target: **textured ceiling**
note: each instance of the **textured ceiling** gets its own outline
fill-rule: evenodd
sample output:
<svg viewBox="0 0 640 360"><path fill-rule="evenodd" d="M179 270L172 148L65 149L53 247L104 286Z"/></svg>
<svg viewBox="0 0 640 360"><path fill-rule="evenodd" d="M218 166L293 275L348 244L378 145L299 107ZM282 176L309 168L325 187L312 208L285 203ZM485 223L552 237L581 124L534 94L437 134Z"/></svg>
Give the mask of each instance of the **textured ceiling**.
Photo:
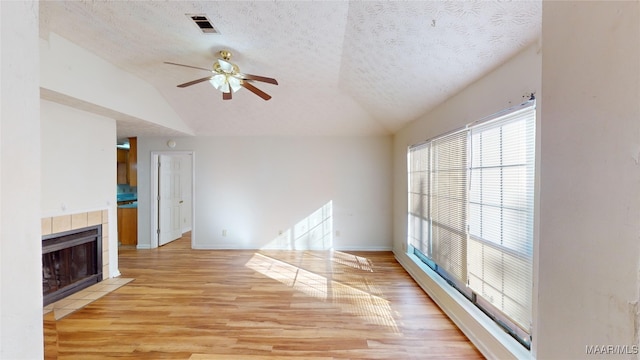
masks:
<svg viewBox="0 0 640 360"><path fill-rule="evenodd" d="M435 1L397 2L341 1L337 2L139 1L42 1L40 5L40 36L46 39L50 30L155 86L183 120L199 135L371 135L392 133L451 96L499 65L537 39L541 28L541 1ZM182 89L177 84L207 76L205 71L162 64L167 61L209 68L222 48L233 52L232 60L243 72L277 78L279 85L253 83L274 97L266 102L243 88L230 101L223 101L220 94L206 82ZM126 123L118 121L118 136L158 135L157 127L149 134L149 123L129 118ZM202 34L185 14L207 14L220 34Z"/></svg>

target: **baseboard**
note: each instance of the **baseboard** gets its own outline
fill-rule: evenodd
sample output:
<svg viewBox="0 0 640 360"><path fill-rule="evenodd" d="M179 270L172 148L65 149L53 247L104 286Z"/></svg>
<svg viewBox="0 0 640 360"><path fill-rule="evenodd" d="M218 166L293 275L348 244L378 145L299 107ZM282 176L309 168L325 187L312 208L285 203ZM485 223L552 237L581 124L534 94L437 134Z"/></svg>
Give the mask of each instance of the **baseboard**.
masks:
<svg viewBox="0 0 640 360"><path fill-rule="evenodd" d="M263 249L247 248L241 248L229 246L228 244L194 244L192 248L199 250L253 250L257 251ZM367 251L375 252L378 251L392 251L392 247L361 247L359 248L334 248L333 250L342 252L351 251L355 252L360 251L366 252ZM295 249L304 251L309 250L321 250L319 249ZM274 249L270 248L266 250L291 250L289 249Z"/></svg>
<svg viewBox="0 0 640 360"><path fill-rule="evenodd" d="M110 278L113 278L121 276L121 274L119 270L117 269L112 273L110 274Z"/></svg>
<svg viewBox="0 0 640 360"><path fill-rule="evenodd" d="M240 248L234 248L227 246L218 245L212 244L211 245L207 244L204 245L200 244L193 244L191 249L198 250L256 250L258 249Z"/></svg>
<svg viewBox="0 0 640 360"><path fill-rule="evenodd" d="M343 251L341 252L347 251L351 251L356 252L361 251L365 252L369 251L373 252L382 251L392 251L392 247L363 247L353 248L348 247L344 248L335 248L332 250L339 251Z"/></svg>
<svg viewBox="0 0 640 360"><path fill-rule="evenodd" d="M453 288L430 268L413 255L404 253L394 252L396 259L418 284L460 329L487 359L532 359L531 352L525 348L503 330L479 309Z"/></svg>

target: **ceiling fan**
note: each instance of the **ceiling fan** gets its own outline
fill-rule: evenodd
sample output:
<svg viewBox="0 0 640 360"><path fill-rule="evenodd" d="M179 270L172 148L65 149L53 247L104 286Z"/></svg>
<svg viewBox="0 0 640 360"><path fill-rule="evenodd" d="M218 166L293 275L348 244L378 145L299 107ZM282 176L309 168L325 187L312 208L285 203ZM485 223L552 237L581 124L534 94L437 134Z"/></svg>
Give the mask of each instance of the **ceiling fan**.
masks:
<svg viewBox="0 0 640 360"><path fill-rule="evenodd" d="M213 65L213 70L209 69L193 66L169 62L163 62L166 64L174 65L202 70L211 72L213 75L202 78L177 85L177 87L183 88L203 82L208 81L218 90L222 92L223 96L223 100L232 100L232 93L237 91L243 87L265 100L271 99L271 96L251 84L252 81L258 81L278 85L277 80L262 76L241 73L237 65L229 61L232 55L230 51L226 50L219 51L220 57Z"/></svg>

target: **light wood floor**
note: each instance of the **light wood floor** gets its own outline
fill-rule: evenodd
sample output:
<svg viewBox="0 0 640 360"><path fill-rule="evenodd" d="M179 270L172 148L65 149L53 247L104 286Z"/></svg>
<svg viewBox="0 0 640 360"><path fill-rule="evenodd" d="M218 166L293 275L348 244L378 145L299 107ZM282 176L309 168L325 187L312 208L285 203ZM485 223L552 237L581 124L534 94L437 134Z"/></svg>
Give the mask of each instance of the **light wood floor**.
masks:
<svg viewBox="0 0 640 360"><path fill-rule="evenodd" d="M60 320L45 327L46 353L62 359L101 359L113 357L139 359L227 359L231 360L292 359L482 359L482 355L411 279L395 260L391 252L261 251L190 250L190 238L186 237L158 249L148 250L120 249L119 259L122 276L135 280Z"/></svg>

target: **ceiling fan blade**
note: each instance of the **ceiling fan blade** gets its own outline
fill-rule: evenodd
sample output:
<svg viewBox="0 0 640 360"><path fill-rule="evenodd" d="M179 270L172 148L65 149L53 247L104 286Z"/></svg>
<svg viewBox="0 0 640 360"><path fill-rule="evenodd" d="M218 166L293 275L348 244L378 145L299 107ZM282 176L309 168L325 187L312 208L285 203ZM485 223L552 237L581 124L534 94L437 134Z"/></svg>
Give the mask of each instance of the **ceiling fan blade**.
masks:
<svg viewBox="0 0 640 360"><path fill-rule="evenodd" d="M261 76L249 74L247 74L241 73L243 74L238 74L239 77L245 80L251 80L264 82L276 85L278 85L278 83L276 79Z"/></svg>
<svg viewBox="0 0 640 360"><path fill-rule="evenodd" d="M247 82L241 82L241 86L242 86L248 90L259 96L265 100L265 101L271 99L271 96Z"/></svg>
<svg viewBox="0 0 640 360"><path fill-rule="evenodd" d="M211 79L213 77L209 76L207 77L195 80L185 83L176 86L182 88L197 84Z"/></svg>
<svg viewBox="0 0 640 360"><path fill-rule="evenodd" d="M223 95L223 100L231 100L232 98L232 93L230 92L224 92L222 93Z"/></svg>
<svg viewBox="0 0 640 360"><path fill-rule="evenodd" d="M193 66L181 64L169 62L163 62L166 64L174 65L179 66L191 68L208 71L212 71L213 70L194 66Z"/></svg>

